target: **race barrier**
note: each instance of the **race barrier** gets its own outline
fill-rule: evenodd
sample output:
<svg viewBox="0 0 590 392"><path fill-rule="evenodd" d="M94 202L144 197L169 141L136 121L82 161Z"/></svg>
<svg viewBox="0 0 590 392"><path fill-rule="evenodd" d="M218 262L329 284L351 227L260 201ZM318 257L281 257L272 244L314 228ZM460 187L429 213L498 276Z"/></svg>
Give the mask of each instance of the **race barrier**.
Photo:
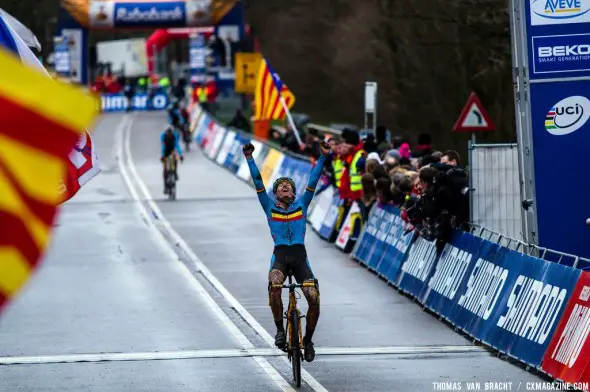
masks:
<svg viewBox="0 0 590 392"><path fill-rule="evenodd" d="M363 228L359 206L354 202L349 209L335 241L335 247L345 251L352 250L351 256L361 264L438 315L456 328L479 342L561 381L572 383L579 389L587 390L590 379L590 273L582 270L519 252L468 232L455 231L450 241L442 247L419 236L402 221L399 209L391 205L375 204ZM214 119L196 107L192 111L195 139L206 155L215 162L246 181L250 181L249 172L241 148L247 142L253 143L256 147L254 154L266 184L281 176L291 176L297 184L298 193L303 190L312 167L311 163L286 154L243 133L217 124ZM310 226L325 240L332 236L338 219L341 202L335 189L329 186L317 192L307 217Z"/></svg>

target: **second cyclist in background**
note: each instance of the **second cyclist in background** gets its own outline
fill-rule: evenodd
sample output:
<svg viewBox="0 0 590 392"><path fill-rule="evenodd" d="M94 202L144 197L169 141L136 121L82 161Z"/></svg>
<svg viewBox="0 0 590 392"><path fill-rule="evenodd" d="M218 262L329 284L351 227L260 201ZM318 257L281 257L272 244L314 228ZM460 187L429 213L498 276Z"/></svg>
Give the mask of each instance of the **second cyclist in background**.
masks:
<svg viewBox="0 0 590 392"><path fill-rule="evenodd" d="M166 167L165 163L167 158L173 154L175 160L174 163L174 170L175 178L178 182L179 177L177 171L177 158L179 157L182 162L184 160L183 155L181 147L179 141L179 135L172 125L168 125L168 127L162 132L160 136L161 148L161 161L163 165L164 193L166 193Z"/></svg>

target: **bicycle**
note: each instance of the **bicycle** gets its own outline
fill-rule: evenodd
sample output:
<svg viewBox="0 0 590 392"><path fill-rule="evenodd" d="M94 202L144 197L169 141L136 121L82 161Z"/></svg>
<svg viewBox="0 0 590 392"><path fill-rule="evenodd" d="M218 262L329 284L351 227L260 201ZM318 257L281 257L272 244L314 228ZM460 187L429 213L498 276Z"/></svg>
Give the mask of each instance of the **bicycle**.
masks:
<svg viewBox="0 0 590 392"><path fill-rule="evenodd" d="M303 282L303 284L292 283L292 273L288 273L288 284L283 284L281 287L289 290L289 302L285 317L287 320L287 345L286 349L288 358L292 363L293 379L297 387L301 387L301 363L303 360L302 348L303 350L303 341L301 323L301 319L305 317L301 313L297 307L297 295L296 288L311 287L315 287L315 282Z"/></svg>
<svg viewBox="0 0 590 392"><path fill-rule="evenodd" d="M165 160L165 176L164 174L165 181L165 185L166 193L170 200L175 200L176 196L176 178L174 169L175 163L176 158L174 154L170 154Z"/></svg>
<svg viewBox="0 0 590 392"><path fill-rule="evenodd" d="M192 135L189 129L188 125L187 125L183 127L182 128L182 132L183 140L185 145L185 149L186 151L190 151L190 145L192 141Z"/></svg>

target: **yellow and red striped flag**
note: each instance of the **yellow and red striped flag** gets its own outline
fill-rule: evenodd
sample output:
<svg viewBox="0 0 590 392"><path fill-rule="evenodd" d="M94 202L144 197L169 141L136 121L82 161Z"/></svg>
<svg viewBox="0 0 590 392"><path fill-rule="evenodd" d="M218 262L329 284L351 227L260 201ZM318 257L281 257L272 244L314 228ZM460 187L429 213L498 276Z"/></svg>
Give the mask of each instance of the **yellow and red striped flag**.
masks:
<svg viewBox="0 0 590 392"><path fill-rule="evenodd" d="M257 79L257 85L255 91L255 120L281 120L285 118L286 112L280 100L281 95L284 99L287 107L291 109L295 103L295 96L281 80L279 76L270 66L267 60L263 59L260 63Z"/></svg>
<svg viewBox="0 0 590 392"><path fill-rule="evenodd" d="M49 241L53 222L57 211L57 207L63 199L58 186L65 175L68 155L86 128L90 126L97 114L97 100L74 86L56 82L39 71L24 64L16 57L0 48L0 138L0 311L27 281L42 257Z"/></svg>

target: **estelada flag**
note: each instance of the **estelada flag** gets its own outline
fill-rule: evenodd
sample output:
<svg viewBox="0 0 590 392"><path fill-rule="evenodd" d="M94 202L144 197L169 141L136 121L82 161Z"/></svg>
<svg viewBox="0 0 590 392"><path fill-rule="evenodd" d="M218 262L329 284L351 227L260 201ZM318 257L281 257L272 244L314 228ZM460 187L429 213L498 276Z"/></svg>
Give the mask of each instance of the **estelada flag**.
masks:
<svg viewBox="0 0 590 392"><path fill-rule="evenodd" d="M22 60L0 47L0 285L0 311L28 280L47 248L58 206L62 199L58 186L65 174L69 162L68 155L86 128L90 126L98 113L96 99L76 87L53 81L44 73L23 64Z"/></svg>
<svg viewBox="0 0 590 392"><path fill-rule="evenodd" d="M69 155L68 168L60 187L62 202L66 201L73 197L79 190L83 186L101 171L98 156L89 134L86 130L80 137ZM44 73L49 77L51 77L27 45L17 31L28 31L24 26L20 25L20 29L15 29L14 23L19 23L14 19L6 19L6 13L0 12L0 46L2 46L18 56L22 62ZM55 97L48 96L47 99L55 99ZM30 37L27 41L32 41ZM37 42L35 38L32 42Z"/></svg>
<svg viewBox="0 0 590 392"><path fill-rule="evenodd" d="M282 81L279 76L270 66L267 60L263 59L260 63L257 79L257 83L255 91L255 120L281 120L285 118L286 112L280 100L281 96L284 98L287 108L291 109L295 103L295 96Z"/></svg>

